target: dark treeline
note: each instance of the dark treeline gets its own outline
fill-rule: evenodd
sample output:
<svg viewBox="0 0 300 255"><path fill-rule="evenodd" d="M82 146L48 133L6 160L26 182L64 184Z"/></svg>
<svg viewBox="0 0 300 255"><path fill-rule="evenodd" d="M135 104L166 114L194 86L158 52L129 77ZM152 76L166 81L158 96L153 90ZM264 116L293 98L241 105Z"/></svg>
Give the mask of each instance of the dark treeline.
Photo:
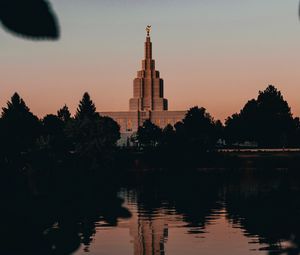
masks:
<svg viewBox="0 0 300 255"><path fill-rule="evenodd" d="M142 154L141 161L155 161L158 167L163 167L181 162L185 165L189 163L200 166L199 161L204 162L208 165L215 163L225 164L222 160L223 155L217 154L217 149L224 148L240 147L247 143L260 147L272 148L299 147L300 143L300 119L293 117L289 106L281 94L274 86L270 85L264 91L260 91L258 97L247 102L241 111L227 118L224 126L219 120L215 120L203 107L194 107L188 110L184 119L173 126L169 125L162 129L147 119L131 138L129 150L118 147L117 143L121 136L119 125L111 118L102 116L97 112L96 107L88 93L84 94L78 106L76 113L72 116L66 104L54 114L49 114L40 119L32 113L22 98L16 92L2 109L0 121L0 164L10 175L25 176L29 180L31 189L38 194L36 180L45 179L46 184L49 175L59 175L52 169L63 168L67 169L74 168L72 177L80 179L82 175L90 175L95 180L95 174L101 176L113 173L112 168L116 165L115 169L129 166ZM65 174L64 178L68 179L70 174L63 170L60 175ZM38 184L45 190L47 185Z"/></svg>
<svg viewBox="0 0 300 255"><path fill-rule="evenodd" d="M214 150L219 140L223 138L224 127L220 121L215 121L203 106L200 108L196 106L190 109L182 121L178 122L173 126L169 124L163 130L154 124L150 120L146 120L138 129L137 133L132 139L137 146L141 148L150 148L157 147L169 149L172 148L183 150L202 152Z"/></svg>
<svg viewBox="0 0 300 255"><path fill-rule="evenodd" d="M108 180L113 191L114 182L112 177L116 144L120 137L119 125L110 118L101 116L96 112L96 108L88 93L84 94L74 117L72 117L66 105L59 109L56 115L50 114L41 119L33 114L19 95L15 93L3 109L0 121L0 173L3 191L12 196L22 193L26 193L36 196L44 195L49 196L54 196L58 195L67 199L87 193L95 188L105 186Z"/></svg>
<svg viewBox="0 0 300 255"><path fill-rule="evenodd" d="M139 156L138 160L144 164L140 167L150 168L179 167L183 165L196 166L198 167L204 163L208 164L220 156L215 153L218 140L222 140L223 128L221 121L215 121L203 106L200 108L196 106L190 109L183 120L177 123L173 126L169 125L162 129L154 124L150 120L146 120L138 129L137 133L132 138L133 143L140 153L140 155L133 155L133 157Z"/></svg>
<svg viewBox="0 0 300 255"><path fill-rule="evenodd" d="M120 137L120 133L118 124L110 118L101 116L96 112L96 108L88 93L84 94L82 99L79 104L75 117L71 117L71 113L66 105L57 111L57 115L51 114L47 115L43 118L39 119L33 114L19 95L16 92L3 110L0 122L0 135L1 141L0 154L2 161L6 163L17 162L17 159L24 158L23 155L28 155L27 159L42 151L47 151L47 155L60 159L70 155L74 155L84 161L85 165L94 166L100 165L104 162L103 157L108 158L116 147L116 144Z"/></svg>
<svg viewBox="0 0 300 255"><path fill-rule="evenodd" d="M70 254L77 250L81 244L88 248L96 231L96 224L102 220L104 225L116 226L119 217L130 217L130 212L122 206L123 200L117 196L119 186L112 170L114 154L116 149L116 143L120 136L118 123L109 118L100 116L96 111L96 107L86 92L79 104L76 114L72 117L67 106L63 106L55 115L50 114L40 119L33 114L19 95L15 93L3 109L0 121L0 194L1 204L0 217L4 220L0 233L0 240L8 245L2 249L2 253L7 254ZM22 238L11 238L16 235ZM14 245L17 240L18 245Z"/></svg>
<svg viewBox="0 0 300 255"><path fill-rule="evenodd" d="M282 94L274 86L270 85L264 91L260 91L258 97L247 102L239 114L234 114L225 121L225 137L229 144L237 142L252 141L256 142L259 147L295 147L300 145L300 122L298 117L294 118L292 115L291 110L287 102L283 98Z"/></svg>
<svg viewBox="0 0 300 255"><path fill-rule="evenodd" d="M294 118L290 108L280 92L274 86L270 85L264 91L260 91L257 99L249 100L240 112L228 117L223 125L221 121L215 119L202 107L194 107L188 110L184 119L173 126L169 125L162 129L154 124L150 120L146 120L132 136L128 144L134 151L144 152L152 157L151 152L156 151L167 161L171 158L183 157L183 161L194 161L199 155L209 152L213 155L220 148L237 148L242 147L273 148L300 147L300 123L299 118ZM65 162L69 159L76 159L76 166L83 165L86 169L109 168L116 162L116 153L122 149L116 147L121 135L119 126L112 118L100 116L88 93L84 94L73 117L66 105L59 109L56 114L50 114L40 119L32 113L21 97L16 92L2 111L0 122L0 163L6 165L17 164L17 168L27 168L40 161L50 160L52 162ZM128 155L123 155L124 161ZM201 157L207 159L211 157Z"/></svg>
<svg viewBox="0 0 300 255"><path fill-rule="evenodd" d="M134 140L138 146L143 148L156 147L165 148L163 147L176 148L185 151L212 151L220 147L231 148L249 146L247 147L271 148L300 147L300 122L298 117L294 118L288 104L283 98L282 94L274 86L270 85L263 91L259 91L258 97L247 102L241 111L227 118L224 126L220 120L215 121L205 108L193 107L187 113L184 119L173 126L169 125L162 129L149 121L147 121L139 128Z"/></svg>
<svg viewBox="0 0 300 255"><path fill-rule="evenodd" d="M241 111L227 118L224 124L219 120L215 120L203 107L194 107L188 110L183 120L177 123L173 126L169 125L162 129L149 121L145 121L132 138L133 143L140 151L144 152L140 157L141 161L146 162L145 167L167 167L171 165L180 167L189 165L192 167L241 167L242 163L240 158L232 154L226 156L222 153L218 153L219 149L260 148L296 148L300 146L300 122L298 117L294 118L288 104L284 99L281 93L274 86L270 85L263 91L259 91L258 97L247 102ZM289 164L280 159L280 164ZM262 162L263 167L267 166Z"/></svg>

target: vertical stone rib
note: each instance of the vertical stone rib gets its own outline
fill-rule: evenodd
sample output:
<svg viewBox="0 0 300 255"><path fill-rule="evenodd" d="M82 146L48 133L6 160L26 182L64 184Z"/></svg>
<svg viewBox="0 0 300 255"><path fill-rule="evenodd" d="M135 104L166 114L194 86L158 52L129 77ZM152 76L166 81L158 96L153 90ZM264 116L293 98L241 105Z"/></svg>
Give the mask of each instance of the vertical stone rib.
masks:
<svg viewBox="0 0 300 255"><path fill-rule="evenodd" d="M152 43L150 37L146 37L145 48L145 59L147 60L151 60L152 58Z"/></svg>

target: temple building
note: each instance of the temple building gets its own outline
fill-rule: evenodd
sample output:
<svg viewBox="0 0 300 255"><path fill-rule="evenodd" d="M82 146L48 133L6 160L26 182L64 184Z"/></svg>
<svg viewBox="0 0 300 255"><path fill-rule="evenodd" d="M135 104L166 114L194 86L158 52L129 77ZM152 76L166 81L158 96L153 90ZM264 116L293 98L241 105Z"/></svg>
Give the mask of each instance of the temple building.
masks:
<svg viewBox="0 0 300 255"><path fill-rule="evenodd" d="M128 137L133 133L137 131L138 127L142 125L145 120L149 119L153 123L162 128L169 124L173 125L184 118L186 111L168 111L168 100L164 96L164 82L162 78L160 78L160 72L155 69L155 61L152 57L152 44L150 34L151 26L147 26L146 30L147 32L145 47L144 59L142 61L142 70L138 71L136 77L133 82L133 97L129 101L129 111L119 112L101 112L101 116L107 116L113 118L120 125L121 131L120 129L123 138Z"/></svg>

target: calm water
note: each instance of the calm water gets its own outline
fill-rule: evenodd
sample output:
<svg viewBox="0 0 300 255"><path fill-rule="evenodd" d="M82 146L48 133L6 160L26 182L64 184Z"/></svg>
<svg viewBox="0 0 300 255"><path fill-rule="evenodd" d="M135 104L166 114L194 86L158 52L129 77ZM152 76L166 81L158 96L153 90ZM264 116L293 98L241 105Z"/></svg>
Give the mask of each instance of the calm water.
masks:
<svg viewBox="0 0 300 255"><path fill-rule="evenodd" d="M178 175L170 177L166 174L152 174L129 178L120 190L118 196L124 199L123 207L130 211L132 217L124 219L119 218L116 224L111 225L102 219L96 221L88 242L82 244L74 254L80 255L87 254L115 255L119 254L128 255L142 255L223 254L238 255L243 254L300 254L300 222L299 183L297 178L286 173L268 174L246 172L241 175L221 178L214 174L202 174L190 176L182 176Z"/></svg>
<svg viewBox="0 0 300 255"><path fill-rule="evenodd" d="M184 255L213 254L248 255L264 254L277 255L282 254L295 255L300 253L300 175L297 171L275 170L220 170L197 173L184 171L177 173L170 171L125 173L122 178L106 179L102 177L105 184L89 189L91 181L77 182L68 179L61 180L61 185L56 181L56 186L50 186L52 196L33 197L19 192L2 194L0 215L1 219L0 237L1 243L0 254L7 255L67 255L71 254L80 255ZM73 193L74 187L77 187L78 193ZM10 185L4 189L7 191Z"/></svg>

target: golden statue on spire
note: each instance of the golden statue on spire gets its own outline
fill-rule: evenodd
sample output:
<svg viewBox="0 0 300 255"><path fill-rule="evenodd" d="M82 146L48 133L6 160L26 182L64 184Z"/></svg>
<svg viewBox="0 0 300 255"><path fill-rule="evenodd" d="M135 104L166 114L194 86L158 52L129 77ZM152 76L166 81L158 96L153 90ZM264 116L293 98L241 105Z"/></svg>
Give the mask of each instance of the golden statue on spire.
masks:
<svg viewBox="0 0 300 255"><path fill-rule="evenodd" d="M146 29L147 35L147 37L150 37L151 27L151 25L147 25Z"/></svg>

